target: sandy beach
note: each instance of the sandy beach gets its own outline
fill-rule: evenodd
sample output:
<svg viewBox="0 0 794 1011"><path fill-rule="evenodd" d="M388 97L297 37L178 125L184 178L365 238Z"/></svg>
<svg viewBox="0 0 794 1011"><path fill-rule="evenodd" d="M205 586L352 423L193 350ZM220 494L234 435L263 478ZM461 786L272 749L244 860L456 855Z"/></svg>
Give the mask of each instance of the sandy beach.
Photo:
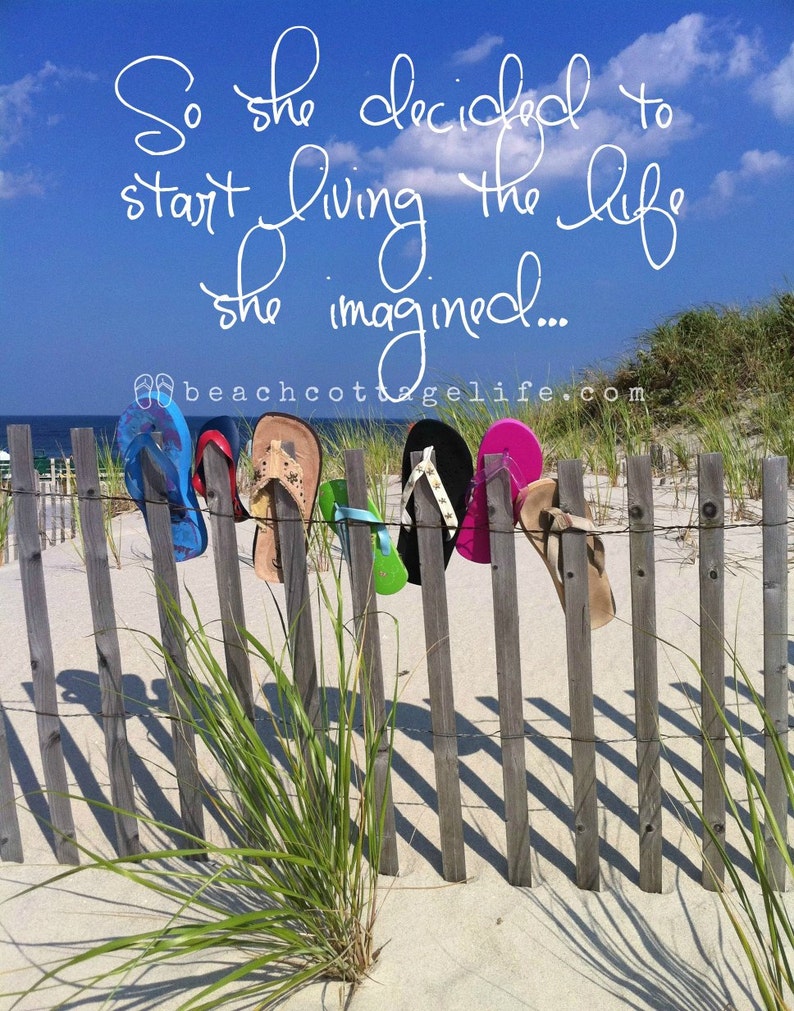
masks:
<svg viewBox="0 0 794 1011"><path fill-rule="evenodd" d="M646 894L639 888L629 552L625 487L614 488L604 525L607 566L617 606L617 619L592 634L601 862L600 892L584 892L575 886L570 733L564 615L542 562L520 530L516 535L527 777L531 833L533 886L515 889L506 880L505 836L490 568L452 555L447 580L468 881L449 885L442 876L420 587L411 586L379 603L387 697L397 681L398 705L392 782L396 807L400 874L381 881L377 944L382 947L375 969L346 1005L338 984L313 984L284 1004L288 1009L539 1009L741 1009L757 1007L750 973L718 898L702 887L698 839L683 813L674 769L697 794L700 782L697 675L684 654L698 655L697 488L655 487L657 613L664 806L664 873L662 894ZM15 898L26 887L59 873L47 822L18 563L0 567L0 681L24 847L25 862L0 864L0 1009L14 1007L11 994L34 983L41 969L101 938L163 924L164 911L149 894L106 872L90 871ZM142 632L158 632L148 539L138 513L120 519L123 565L111 573L129 712L127 728L140 810L169 822L178 818L168 730L159 714L168 707L163 668L147 650ZM43 555L66 764L73 793L110 800L86 573L73 541L47 547ZM745 667L763 685L761 528L745 521L726 529L725 619L727 633ZM177 1008L187 981L197 988L211 978L218 965L181 963L124 978L119 989L75 997L73 1007ZM237 527L247 624L258 636L283 648L277 605L283 606L284 588L259 582L251 566L251 523ZM211 550L178 568L183 587L194 595L205 623L218 618L218 598ZM77 802L72 805L80 844L112 854L112 821L107 813ZM762 770L763 750L757 715L728 672L728 697L746 718L751 752ZM45 1011L70 995L69 986L62 982L23 1000L20 1009ZM736 863L746 873L749 861L735 848ZM729 824L727 841L736 848L741 840ZM737 764L729 758L729 776L738 785ZM144 846L155 844L143 826Z"/></svg>

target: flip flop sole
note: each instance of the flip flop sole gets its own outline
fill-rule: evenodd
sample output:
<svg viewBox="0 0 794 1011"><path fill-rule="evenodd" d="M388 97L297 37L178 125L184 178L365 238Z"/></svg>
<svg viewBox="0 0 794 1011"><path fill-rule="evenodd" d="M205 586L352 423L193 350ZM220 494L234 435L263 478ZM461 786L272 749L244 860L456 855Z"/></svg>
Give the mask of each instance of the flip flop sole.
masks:
<svg viewBox="0 0 794 1011"><path fill-rule="evenodd" d="M559 506L558 482L551 477L533 482L520 492L517 503L520 523L530 542L542 559L548 570L561 605L565 610L565 596L563 582L548 555L548 521L544 519L545 511ZM596 564L596 534L587 533L588 587L590 609L590 625L593 630L603 626L613 619L616 613L614 597L606 570ZM585 503L585 519L592 521L592 511Z"/></svg>
<svg viewBox="0 0 794 1011"><path fill-rule="evenodd" d="M207 531L191 482L192 446L188 426L179 408L156 391L152 391L150 405L144 408L137 402L130 404L121 415L117 427L117 444L125 465L125 483L131 498L137 503L146 520L141 457L143 449L149 449L165 476L166 493L171 513L171 531L175 560L182 561L201 555L207 548ZM154 433L160 433L161 447L154 442Z"/></svg>
<svg viewBox="0 0 794 1011"><path fill-rule="evenodd" d="M390 553L384 554L380 548L377 537L373 534L373 552L374 584L376 592L381 595L394 594L404 587L409 577L404 564L392 543ZM342 539L335 520L335 506L348 507L348 495L346 482L341 478L322 483L320 488L318 502L323 519L330 524L335 533ZM382 522L372 500L368 499L367 509Z"/></svg>
<svg viewBox="0 0 794 1011"><path fill-rule="evenodd" d="M466 511L466 497L473 475L473 462L466 442L456 430L443 422L433 419L422 419L414 424L407 434L402 461L402 482L403 488L412 472L411 453L423 451L431 445L435 453L435 468L459 523L451 537L443 536L443 552L445 569L448 564L460 531L460 525ZM421 584L421 574L417 530L415 524L415 506L412 496L407 505L406 510L412 522L410 527L401 526L396 547L408 571L408 581L417 585Z"/></svg>
<svg viewBox="0 0 794 1011"><path fill-rule="evenodd" d="M290 455L300 467L305 505L303 518L308 532L319 485L322 462L322 449L318 436L312 427L297 417L276 412L261 415L254 429L251 451L255 472L263 467L272 441L291 442L294 450ZM269 582L283 582L283 574L278 559L277 531L273 523L258 525L254 536L253 553L254 568L258 577ZM262 503L256 504L253 490L248 512L255 518L262 519Z"/></svg>
<svg viewBox="0 0 794 1011"><path fill-rule="evenodd" d="M514 521L518 522L515 501L519 490L539 478L542 472L542 450L535 434L527 425L516 419L499 419L490 426L483 437L478 453L474 485L456 544L457 551L471 561L482 564L490 563L490 533L488 521L487 492L487 476L485 472L485 457L489 455L500 455L504 457L510 475L511 497L514 508Z"/></svg>

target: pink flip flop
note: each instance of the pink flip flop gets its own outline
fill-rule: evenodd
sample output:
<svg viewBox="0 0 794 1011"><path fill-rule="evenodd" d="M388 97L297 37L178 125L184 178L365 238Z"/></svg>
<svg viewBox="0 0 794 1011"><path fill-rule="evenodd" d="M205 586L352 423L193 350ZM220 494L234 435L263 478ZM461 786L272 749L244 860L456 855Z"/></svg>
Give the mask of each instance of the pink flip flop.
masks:
<svg viewBox="0 0 794 1011"><path fill-rule="evenodd" d="M537 438L532 430L524 423L515 419L501 419L494 422L485 433L478 451L477 463L465 515L461 523L456 548L462 556L474 562L485 564L490 562L490 537L487 502L487 483L496 471L486 473L485 456L499 454L509 473L515 521L517 522L516 497L519 491L539 478L542 472L542 450Z"/></svg>

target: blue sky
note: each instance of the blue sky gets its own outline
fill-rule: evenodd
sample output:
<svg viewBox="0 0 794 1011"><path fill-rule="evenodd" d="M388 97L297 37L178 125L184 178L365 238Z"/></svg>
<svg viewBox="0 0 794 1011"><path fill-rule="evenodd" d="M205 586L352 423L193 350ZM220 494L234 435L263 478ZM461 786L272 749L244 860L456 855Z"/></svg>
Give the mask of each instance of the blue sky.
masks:
<svg viewBox="0 0 794 1011"><path fill-rule="evenodd" d="M6 0L0 8L0 223L3 239L0 275L0 413L117 413L132 399L136 377L174 384L174 399L189 413L409 414L433 398L432 389L477 380L483 390L501 382L506 397L529 396L594 364L614 362L647 329L688 306L763 301L794 283L794 6L787 0L706 3L418 2L141 2Z"/></svg>

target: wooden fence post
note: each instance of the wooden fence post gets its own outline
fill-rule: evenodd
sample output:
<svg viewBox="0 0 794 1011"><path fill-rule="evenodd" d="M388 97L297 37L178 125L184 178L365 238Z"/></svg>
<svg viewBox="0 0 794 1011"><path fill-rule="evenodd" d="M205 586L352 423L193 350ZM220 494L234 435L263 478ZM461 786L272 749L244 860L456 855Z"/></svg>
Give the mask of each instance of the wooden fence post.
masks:
<svg viewBox="0 0 794 1011"><path fill-rule="evenodd" d="M499 454L485 456L486 473L492 474L486 485L494 608L495 644L506 828L506 841L509 883L518 886L531 886L531 855L526 774L526 758L521 673L517 581L516 573L514 520L510 476Z"/></svg>
<svg viewBox="0 0 794 1011"><path fill-rule="evenodd" d="M56 837L55 848L57 858L61 863L78 864L79 860L62 745L51 635L44 577L36 495L36 484L30 427L25 425L10 425L7 430L11 465L16 534L19 545L20 569L27 629L38 733L48 802Z"/></svg>
<svg viewBox="0 0 794 1011"><path fill-rule="evenodd" d="M7 737L4 706L0 700L0 861L23 862L23 850L14 792L13 781Z"/></svg>
<svg viewBox="0 0 794 1011"><path fill-rule="evenodd" d="M151 544L154 580L163 648L166 655L166 675L168 686L174 753L183 829L198 840L204 838L204 820L202 802L202 789L195 747L195 737L189 695L183 682L189 676L184 635L184 631L169 614L172 607L181 612L178 582L171 530L171 521L164 476L147 448L142 455L142 471L149 535Z"/></svg>
<svg viewBox="0 0 794 1011"><path fill-rule="evenodd" d="M788 633L787 500L788 480L786 456L763 459L763 611L764 633L764 706L778 742L785 754L788 750ZM789 799L784 774L772 734L765 730L765 791L774 820L786 841ZM770 878L777 891L785 890L787 872L784 858L774 840L768 821L764 829Z"/></svg>
<svg viewBox="0 0 794 1011"><path fill-rule="evenodd" d="M9 524L7 528L3 546L3 559L5 564L9 563L11 555L11 519L13 516L13 499L11 493L10 477L8 480L0 479L0 495L2 495L2 508L5 510L10 510L9 520Z"/></svg>
<svg viewBox="0 0 794 1011"><path fill-rule="evenodd" d="M378 731L382 731L386 724L384 687L377 605L374 586L373 547L369 525L351 521L349 527L351 589L356 630L362 656L365 685L374 724ZM399 870L396 836L396 823L389 774L389 745L383 734L375 761L375 795L378 809L384 811L384 825L379 872L388 875L396 875ZM345 469L349 507L367 510L368 500L363 451L358 449L345 451Z"/></svg>
<svg viewBox="0 0 794 1011"><path fill-rule="evenodd" d="M110 575L97 461L96 446L93 430L74 428L71 432L72 448L75 460L77 488L84 544L86 569L97 656L101 699L102 719L115 824L117 851L121 857L141 852L133 782L130 768L121 659Z"/></svg>
<svg viewBox="0 0 794 1011"><path fill-rule="evenodd" d="M703 797L702 804L704 819L702 843L703 858L702 883L708 890L716 890L724 879L725 867L707 826L724 843L725 838L726 800L722 785L725 767L725 730L719 715L725 706L724 577L724 492L722 456L716 452L698 456L699 509L700 654L701 684L701 718L703 737L702 760Z"/></svg>
<svg viewBox="0 0 794 1011"><path fill-rule="evenodd" d="M57 527L56 504L57 503L54 472L54 461L51 461L51 469L49 485L50 499L50 518L51 544L54 545L57 543Z"/></svg>
<svg viewBox="0 0 794 1011"><path fill-rule="evenodd" d="M42 484L40 476L34 466L33 475L33 491L37 508L37 528L40 541L41 551L46 550L47 545L46 524L46 495L42 489Z"/></svg>
<svg viewBox="0 0 794 1011"><path fill-rule="evenodd" d="M278 524L281 561L284 577L286 607L289 625L290 651L294 677L307 715L315 730L319 730L322 723L308 578L308 568L306 552L306 525L294 499L280 482L275 482L274 505ZM293 442L283 441L282 448L288 456L294 457L295 450Z"/></svg>
<svg viewBox="0 0 794 1011"><path fill-rule="evenodd" d="M227 677L245 712L254 721L254 699L249 654L241 630L245 628L245 617L238 556L238 548L227 460L220 448L210 442L206 447L203 458L206 486L206 499L209 511L212 534L212 542L226 664Z"/></svg>
<svg viewBox="0 0 794 1011"><path fill-rule="evenodd" d="M575 845L577 883L580 888L598 891L600 886L599 875L599 847L591 640L586 533L572 528L562 533L562 549L572 748ZM559 461L558 467L560 508L565 512L581 517L585 516L582 464L576 461Z"/></svg>
<svg viewBox="0 0 794 1011"><path fill-rule="evenodd" d="M632 625L637 751L639 834L639 883L644 892L662 892L662 793L661 788L655 585L654 518L651 456L628 457L627 463L632 615Z"/></svg>
<svg viewBox="0 0 794 1011"><path fill-rule="evenodd" d="M443 875L447 881L463 881L466 877L465 854L454 697L443 546L443 538L446 534L438 504L429 486L427 475L423 475L415 485L414 496L422 595L434 757L436 779ZM414 452L411 459L412 468L422 461L422 452ZM434 452L430 459L435 464Z"/></svg>

